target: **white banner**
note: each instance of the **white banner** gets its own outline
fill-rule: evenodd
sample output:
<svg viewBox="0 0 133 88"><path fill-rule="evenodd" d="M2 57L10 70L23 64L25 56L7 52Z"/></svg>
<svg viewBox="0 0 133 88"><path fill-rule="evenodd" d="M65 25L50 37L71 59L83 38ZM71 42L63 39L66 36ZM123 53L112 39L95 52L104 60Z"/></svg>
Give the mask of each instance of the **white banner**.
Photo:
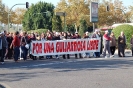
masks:
<svg viewBox="0 0 133 88"><path fill-rule="evenodd" d="M89 52L100 52L100 46L101 42L100 44L101 41L100 40L102 39L98 38L94 38L92 39L72 39L66 40L50 41L32 41L31 45L31 49L30 50L32 51L30 51L32 55L37 56L51 55L55 55L68 54L84 53Z"/></svg>

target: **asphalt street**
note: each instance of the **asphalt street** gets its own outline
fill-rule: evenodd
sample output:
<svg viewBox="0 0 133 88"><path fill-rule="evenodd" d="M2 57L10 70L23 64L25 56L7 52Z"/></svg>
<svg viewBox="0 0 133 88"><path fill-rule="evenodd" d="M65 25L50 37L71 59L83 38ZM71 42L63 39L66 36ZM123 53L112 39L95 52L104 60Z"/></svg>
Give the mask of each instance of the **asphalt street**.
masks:
<svg viewBox="0 0 133 88"><path fill-rule="evenodd" d="M0 84L2 84L7 86L9 86L5 88L133 88L133 58L131 57L127 57L121 58L116 57L112 58L95 58L75 59L65 59L43 60L39 60L35 61L31 60L25 61L21 61L17 63L16 63L11 60L6 60L6 62L4 65L0 65Z"/></svg>

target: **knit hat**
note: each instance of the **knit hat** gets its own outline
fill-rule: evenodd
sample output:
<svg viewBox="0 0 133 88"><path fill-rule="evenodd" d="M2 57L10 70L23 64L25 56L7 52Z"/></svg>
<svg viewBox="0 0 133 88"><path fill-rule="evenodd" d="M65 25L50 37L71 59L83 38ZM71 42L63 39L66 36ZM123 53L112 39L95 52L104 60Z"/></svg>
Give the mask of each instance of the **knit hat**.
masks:
<svg viewBox="0 0 133 88"><path fill-rule="evenodd" d="M108 33L108 30L106 30L105 33Z"/></svg>

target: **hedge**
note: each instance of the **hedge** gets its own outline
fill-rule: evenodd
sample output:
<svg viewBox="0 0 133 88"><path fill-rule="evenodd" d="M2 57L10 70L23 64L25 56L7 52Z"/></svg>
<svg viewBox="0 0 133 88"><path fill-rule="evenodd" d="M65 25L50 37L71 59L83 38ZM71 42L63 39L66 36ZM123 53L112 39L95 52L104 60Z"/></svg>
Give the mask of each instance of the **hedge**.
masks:
<svg viewBox="0 0 133 88"><path fill-rule="evenodd" d="M126 38L127 44L126 42L127 46L126 48L129 49L131 48L130 44L130 40L133 34L133 26L126 24L123 25L121 25L113 29L112 32L114 32L115 38L116 36L117 40L120 35L122 31L123 31L126 37Z"/></svg>
<svg viewBox="0 0 133 88"><path fill-rule="evenodd" d="M32 33L32 32L36 33L36 32L40 34L43 33L45 33L49 30L47 29L38 29L36 30L32 30L28 31L28 33Z"/></svg>

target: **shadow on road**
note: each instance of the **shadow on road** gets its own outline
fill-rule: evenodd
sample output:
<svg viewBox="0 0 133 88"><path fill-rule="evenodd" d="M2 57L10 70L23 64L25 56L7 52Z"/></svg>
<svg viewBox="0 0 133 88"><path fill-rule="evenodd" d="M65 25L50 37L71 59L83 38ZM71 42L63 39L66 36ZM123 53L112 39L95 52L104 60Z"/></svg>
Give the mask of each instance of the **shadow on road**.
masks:
<svg viewBox="0 0 133 88"><path fill-rule="evenodd" d="M9 69L10 71L19 69L20 71L20 69L24 70L24 72L20 72L16 73L15 72L9 73L2 73L4 74L0 73L1 78L2 77L5 77L2 79L0 78L1 83L2 81L6 81L10 82L13 81L17 81L25 79L29 79L36 76L36 74L43 74L45 75L46 73L49 74L49 73L52 74L60 72L64 72L79 71L85 70L90 71L92 71L104 69L109 70L124 69L128 69L129 67L133 67L133 60L129 59L127 61L126 57L125 59L114 59L98 60L85 60L79 61L77 60L73 62L68 62L68 60L58 60L58 62L64 62L62 63L57 63L57 61L56 61L55 65L53 60L53 64L49 65L42 65L46 63L51 63L51 61L44 61L46 60L38 61L32 61L31 63L31 61L16 63L12 63L8 62L8 63L4 65L0 65L0 69ZM42 71L36 72L29 72L30 70L34 70L35 69L43 69ZM55 70L50 72L46 72L45 72L45 68L51 69ZM25 65L29 65L30 63L31 67L30 66L25 68L21 66ZM39 66L31 66L36 64L43 64ZM16 67L18 68L15 68ZM28 71L28 74L27 72Z"/></svg>

